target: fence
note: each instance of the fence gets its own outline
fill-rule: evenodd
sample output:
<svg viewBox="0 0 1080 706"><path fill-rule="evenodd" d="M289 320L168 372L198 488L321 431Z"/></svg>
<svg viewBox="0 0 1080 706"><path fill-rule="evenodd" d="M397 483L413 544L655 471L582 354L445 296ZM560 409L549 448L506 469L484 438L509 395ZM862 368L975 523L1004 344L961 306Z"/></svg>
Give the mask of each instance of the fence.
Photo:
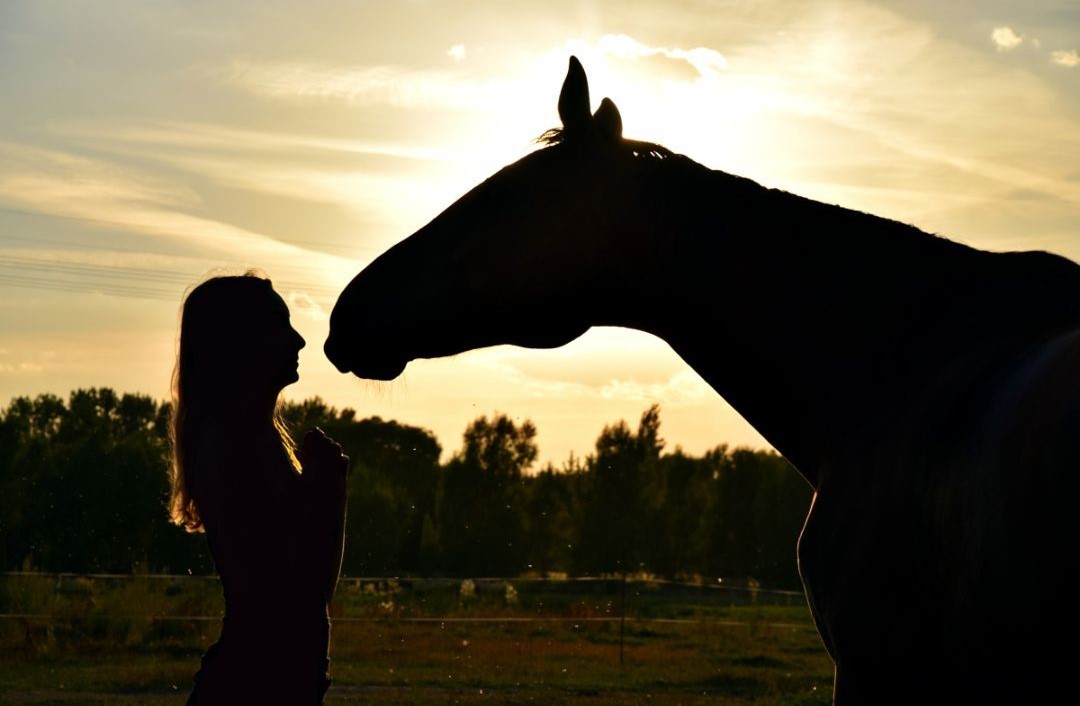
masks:
<svg viewBox="0 0 1080 706"><path fill-rule="evenodd" d="M775 606L805 605L802 592L765 589L752 582L678 582L645 576L543 577L432 578L428 577L345 577L340 580L331 612L335 622L405 621L410 622L695 622L716 617L723 608L748 605ZM70 623L122 621L179 622L218 622L224 610L217 576L153 574L97 574L0 572L0 620ZM268 584L276 579L267 575Z"/></svg>

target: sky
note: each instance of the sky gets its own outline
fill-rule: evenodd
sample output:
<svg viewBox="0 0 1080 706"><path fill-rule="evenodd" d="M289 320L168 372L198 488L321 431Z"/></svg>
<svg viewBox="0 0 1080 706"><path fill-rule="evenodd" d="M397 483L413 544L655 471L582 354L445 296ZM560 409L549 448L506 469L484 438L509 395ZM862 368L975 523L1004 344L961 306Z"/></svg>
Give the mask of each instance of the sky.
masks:
<svg viewBox="0 0 1080 706"><path fill-rule="evenodd" d="M625 418L632 426L649 405L658 403L667 446L698 454L721 443L767 448L767 443L663 342L640 332L597 328L562 349L542 352L501 346L441 360L413 362L399 380L378 384L341 376L320 352L334 298L357 271L496 170L537 148L532 139L557 123L556 100L570 54L580 57L589 76L594 108L608 95L620 106L625 136L659 142L706 165L794 193L903 221L972 246L993 250L1050 250L1080 262L1080 0L880 1L847 0L447 2L123 0L3 0L0 4L0 408L16 396L100 386L168 398L179 307L185 289L212 271L264 270L291 306L295 325L308 342L289 399L320 396L330 404L431 429L451 454L470 420L498 412L537 424L541 460L556 464L589 454L603 426Z"/></svg>

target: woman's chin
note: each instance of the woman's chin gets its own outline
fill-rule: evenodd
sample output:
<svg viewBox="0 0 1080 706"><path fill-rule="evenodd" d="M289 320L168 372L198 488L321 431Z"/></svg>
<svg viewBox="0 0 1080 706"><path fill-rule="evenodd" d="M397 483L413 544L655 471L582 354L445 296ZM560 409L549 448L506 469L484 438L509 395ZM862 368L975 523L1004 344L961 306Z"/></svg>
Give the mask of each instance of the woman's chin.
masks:
<svg viewBox="0 0 1080 706"><path fill-rule="evenodd" d="M275 383L279 390L298 381L299 377L298 371L294 369L282 374L279 379Z"/></svg>

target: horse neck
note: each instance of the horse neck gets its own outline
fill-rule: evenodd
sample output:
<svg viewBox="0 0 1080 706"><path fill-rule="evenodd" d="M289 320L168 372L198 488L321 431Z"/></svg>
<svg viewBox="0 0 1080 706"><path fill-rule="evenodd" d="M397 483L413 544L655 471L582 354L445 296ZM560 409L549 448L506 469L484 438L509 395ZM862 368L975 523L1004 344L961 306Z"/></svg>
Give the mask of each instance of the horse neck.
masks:
<svg viewBox="0 0 1080 706"><path fill-rule="evenodd" d="M1051 323L1032 320L1030 301L1042 298L1029 273L1043 271L1038 263L1018 267L1016 257L981 252L925 233L906 225L760 187L750 181L701 169L663 193L646 215L640 217L666 240L662 252L637 273L653 295L651 302L636 301L636 311L619 322L659 335L816 486L820 470L849 436L873 424L891 423L912 395L944 377L966 353L981 347L1001 356ZM1076 279L1069 270L1070 314L1077 310Z"/></svg>

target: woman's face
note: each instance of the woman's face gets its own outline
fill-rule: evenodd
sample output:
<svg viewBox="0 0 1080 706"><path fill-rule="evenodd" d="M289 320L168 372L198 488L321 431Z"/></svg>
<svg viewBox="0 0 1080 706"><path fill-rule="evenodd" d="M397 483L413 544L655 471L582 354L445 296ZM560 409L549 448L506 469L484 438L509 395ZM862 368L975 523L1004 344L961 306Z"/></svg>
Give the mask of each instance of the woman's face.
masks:
<svg viewBox="0 0 1080 706"><path fill-rule="evenodd" d="M291 325L288 307L282 298L268 287L252 306L251 314L244 323L244 345L250 352L245 370L252 375L252 381L257 384L264 384L278 392L286 386L298 380L298 353L307 343Z"/></svg>

